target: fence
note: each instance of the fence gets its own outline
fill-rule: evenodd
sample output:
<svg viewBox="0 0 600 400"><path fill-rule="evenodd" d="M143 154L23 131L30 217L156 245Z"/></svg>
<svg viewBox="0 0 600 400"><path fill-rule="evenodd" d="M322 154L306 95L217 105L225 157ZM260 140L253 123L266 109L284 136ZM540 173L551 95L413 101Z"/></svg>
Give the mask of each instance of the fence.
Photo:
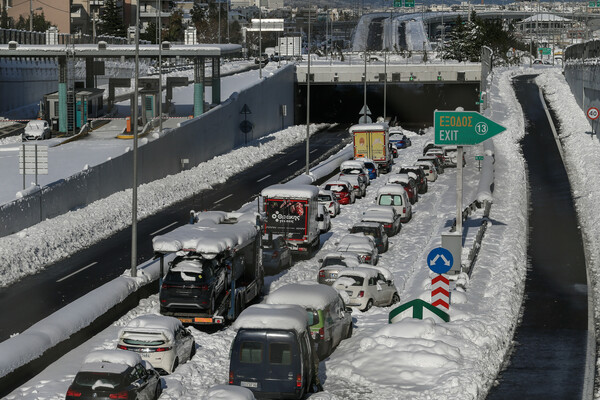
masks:
<svg viewBox="0 0 600 400"><path fill-rule="evenodd" d="M10 29L0 28L0 44L7 44L11 41L15 41L21 44L35 44L42 45L46 44L46 32L33 32L25 30ZM126 38L103 35L98 35L94 36L86 34L76 34L58 33L58 39L57 44L63 45L78 44L94 44L100 41L104 41L109 44L127 44L128 42ZM147 44L147 41L140 41L141 44Z"/></svg>

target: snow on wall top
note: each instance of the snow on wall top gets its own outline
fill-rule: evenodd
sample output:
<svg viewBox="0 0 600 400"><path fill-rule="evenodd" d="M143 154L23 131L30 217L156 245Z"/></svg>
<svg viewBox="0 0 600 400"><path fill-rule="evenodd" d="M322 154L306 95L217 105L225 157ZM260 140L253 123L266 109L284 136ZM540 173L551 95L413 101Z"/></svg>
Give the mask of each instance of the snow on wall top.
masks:
<svg viewBox="0 0 600 400"><path fill-rule="evenodd" d="M100 350L91 352L85 357L80 371L98 371L113 372L117 373L125 371L128 367L132 367L142 362L141 356L137 353L118 349L111 349L109 350Z"/></svg>
<svg viewBox="0 0 600 400"><path fill-rule="evenodd" d="M365 131L377 131L390 129L387 123L372 123L370 124L357 124L350 127L349 130L350 133Z"/></svg>
<svg viewBox="0 0 600 400"><path fill-rule="evenodd" d="M311 185L295 184L276 184L268 187L262 190L261 195L262 197L271 198L285 198L289 197L294 198L308 198L317 197L319 189L316 187Z"/></svg>
<svg viewBox="0 0 600 400"><path fill-rule="evenodd" d="M271 329L294 330L299 333L307 330L308 322L307 314L305 309L297 305L284 305L258 304L251 306L242 312L233 325L233 329Z"/></svg>
<svg viewBox="0 0 600 400"><path fill-rule="evenodd" d="M132 337L136 333L142 333L146 334L151 333L162 333L170 342L174 341L174 333L179 329L183 327L183 325L181 321L173 317L149 314L147 315L143 315L133 319L128 323L126 327L120 330L119 337L122 337L125 333Z"/></svg>
<svg viewBox="0 0 600 400"><path fill-rule="evenodd" d="M294 304L306 308L317 310L326 308L327 305L337 300L339 296L337 291L330 286L316 283L316 282L309 282L288 284L276 290L267 297L266 304Z"/></svg>
<svg viewBox="0 0 600 400"><path fill-rule="evenodd" d="M182 250L195 252L201 254L206 258L211 258L220 253L227 250L232 250L238 247L243 247L257 235L258 229L255 223L254 216L249 217L250 221L243 219L234 224L220 224L214 223L213 217L218 219L218 215L212 215L197 224L181 226L166 234L157 236L153 239L153 245L154 251L162 253L175 252Z"/></svg>

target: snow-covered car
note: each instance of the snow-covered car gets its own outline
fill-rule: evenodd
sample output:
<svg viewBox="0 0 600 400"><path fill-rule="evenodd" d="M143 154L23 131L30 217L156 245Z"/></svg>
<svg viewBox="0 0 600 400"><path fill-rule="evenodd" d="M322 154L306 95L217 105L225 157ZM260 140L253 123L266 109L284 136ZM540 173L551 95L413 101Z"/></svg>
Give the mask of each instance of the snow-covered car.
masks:
<svg viewBox="0 0 600 400"><path fill-rule="evenodd" d="M262 239L262 254L263 266L266 271L273 272L278 272L285 268L291 267L292 263L292 259L291 250L288 246L284 237L280 235L271 235L271 237L267 236Z"/></svg>
<svg viewBox="0 0 600 400"><path fill-rule="evenodd" d="M336 245L337 246L336 251L353 252L358 254L361 258L362 263L368 263L366 264L376 265L378 261L378 252L377 247L372 237L362 234L349 234L344 236Z"/></svg>
<svg viewBox="0 0 600 400"><path fill-rule="evenodd" d="M336 197L333 192L328 190L320 189L319 191L318 200L319 204L324 205L328 211L331 217L337 216L340 212L340 205Z"/></svg>
<svg viewBox="0 0 600 400"><path fill-rule="evenodd" d="M318 204L317 211L317 219L320 232L320 233L324 233L328 232L331 228L330 214L327 210L324 205L320 204Z"/></svg>
<svg viewBox="0 0 600 400"><path fill-rule="evenodd" d="M356 160L350 160L348 161L344 161L340 166L340 172L339 176L350 175L355 175L359 176L359 179L363 180L367 186L370 185L370 180L369 173L365 165L362 161Z"/></svg>
<svg viewBox="0 0 600 400"><path fill-rule="evenodd" d="M48 122L44 120L32 120L27 123L24 129L22 136L22 141L33 140L43 140L51 138L51 130Z"/></svg>
<svg viewBox="0 0 600 400"><path fill-rule="evenodd" d="M433 182L437 180L438 175L434 162L426 160L424 161L417 161L413 164L415 165L424 167L424 171L428 181Z"/></svg>
<svg viewBox="0 0 600 400"><path fill-rule="evenodd" d="M355 224L350 228L349 233L362 233L366 235L373 237L378 249L379 254L383 253L387 251L389 246L389 241L388 236L385 231L381 222L362 221Z"/></svg>
<svg viewBox="0 0 600 400"><path fill-rule="evenodd" d="M321 359L329 356L342 340L352 335L352 323L351 308L347 308L338 291L327 285L310 282L288 284L269 294L266 300L266 304L294 304L303 307L307 312L311 335L317 347L317 353Z"/></svg>
<svg viewBox="0 0 600 400"><path fill-rule="evenodd" d="M406 141L406 137L404 134L400 133L393 133L390 129L390 135L389 140L392 144L396 145L397 149L402 149L408 147L408 145Z"/></svg>
<svg viewBox="0 0 600 400"><path fill-rule="evenodd" d="M368 175L370 180L375 179L378 177L378 170L377 166L374 161L368 158L357 158L354 160L362 162L366 169L367 169Z"/></svg>
<svg viewBox="0 0 600 400"><path fill-rule="evenodd" d="M393 158L397 158L398 156L398 148L395 144L391 143L389 145L390 150L392 154Z"/></svg>
<svg viewBox="0 0 600 400"><path fill-rule="evenodd" d="M362 260L359 254L352 252L333 252L325 254L324 258L320 259L319 260L320 265L317 279L318 283L330 285L337 279L337 274L340 269L348 267L356 267L362 264Z"/></svg>
<svg viewBox="0 0 600 400"><path fill-rule="evenodd" d="M372 222L381 223L385 232L388 237L394 236L400 232L402 225L400 216L393 207L383 206L372 206L363 212L361 219L362 222Z"/></svg>
<svg viewBox="0 0 600 400"><path fill-rule="evenodd" d="M120 399L158 399L162 392L161 379L157 371L148 362L143 361L139 353L121 350L98 350L90 353L85 357L83 363L68 389L65 400Z"/></svg>
<svg viewBox="0 0 600 400"><path fill-rule="evenodd" d="M443 149L437 148L432 148L427 151L425 155L435 156L439 158L441 163L443 167L447 167L452 165L451 164L449 160L447 160Z"/></svg>
<svg viewBox="0 0 600 400"><path fill-rule="evenodd" d="M416 181L417 175L412 172L407 172L409 173L395 174L388 178L387 184L397 184L403 186L408 196L409 200L411 204L415 204L418 200L418 189Z"/></svg>
<svg viewBox="0 0 600 400"><path fill-rule="evenodd" d="M146 361L150 363L160 374L170 374L181 364L185 363L193 357L196 351L195 341L189 330L185 328L181 321L173 317L157 315L144 315L133 319L124 327L120 330L117 348L137 353Z"/></svg>
<svg viewBox="0 0 600 400"><path fill-rule="evenodd" d="M216 385L208 389L206 393L201 399L220 400L255 400L255 397L252 391L249 389L239 386L220 384L221 385Z"/></svg>
<svg viewBox="0 0 600 400"><path fill-rule="evenodd" d="M439 158L435 156L422 156L417 159L417 161L429 161L433 162L434 165L437 173L439 174L437 175L444 173L444 167L443 167Z"/></svg>
<svg viewBox="0 0 600 400"><path fill-rule="evenodd" d="M357 307L363 312L368 310L373 306L388 306L397 303L400 299L390 271L382 267L356 267L354 268L348 268L340 271L338 279L333 283L333 287L339 291L345 291L349 298L348 305Z"/></svg>
<svg viewBox="0 0 600 400"><path fill-rule="evenodd" d="M457 167L458 150L456 146L444 146L443 149L444 154L446 161L447 166L452 167ZM463 167L466 165L465 154L463 151L463 157L462 164L463 162Z"/></svg>
<svg viewBox="0 0 600 400"><path fill-rule="evenodd" d="M339 180L344 180L350 183L351 186L356 198L361 198L365 196L367 188L366 180L364 176L353 175L340 173L337 178Z"/></svg>
<svg viewBox="0 0 600 400"><path fill-rule="evenodd" d="M408 222L412 217L412 206L408 198L408 196L404 188L400 185L385 185L379 189L376 195L375 202L377 205L384 206L393 207L400 216L402 224Z"/></svg>
<svg viewBox="0 0 600 400"><path fill-rule="evenodd" d="M428 190L428 182L422 167L413 165L402 165L397 173L408 173L412 172L416 175L415 180L417 184L418 192L420 194L425 194Z"/></svg>
<svg viewBox="0 0 600 400"><path fill-rule="evenodd" d="M336 197L340 205L354 204L356 196L353 187L351 183L345 180L335 180L333 181L328 181L323 185L323 189L333 192Z"/></svg>

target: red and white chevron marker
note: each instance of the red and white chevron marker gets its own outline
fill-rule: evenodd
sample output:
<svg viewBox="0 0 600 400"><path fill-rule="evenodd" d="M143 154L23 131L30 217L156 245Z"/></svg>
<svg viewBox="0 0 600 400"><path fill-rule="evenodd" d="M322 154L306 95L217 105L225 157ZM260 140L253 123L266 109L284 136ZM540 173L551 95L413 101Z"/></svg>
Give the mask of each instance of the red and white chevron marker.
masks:
<svg viewBox="0 0 600 400"><path fill-rule="evenodd" d="M444 275L440 274L432 278L431 292L431 304L440 310L448 313L450 304L449 281Z"/></svg>

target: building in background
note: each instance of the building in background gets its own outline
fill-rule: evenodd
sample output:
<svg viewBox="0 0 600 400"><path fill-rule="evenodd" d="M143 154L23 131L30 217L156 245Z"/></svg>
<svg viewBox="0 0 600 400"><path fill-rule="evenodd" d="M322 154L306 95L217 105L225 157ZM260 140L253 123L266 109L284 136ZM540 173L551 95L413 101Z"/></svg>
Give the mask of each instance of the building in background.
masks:
<svg viewBox="0 0 600 400"><path fill-rule="evenodd" d="M33 0L29 1L25 0L0 0L3 8L6 7L8 16L12 18L16 23L21 15L27 21L31 16L30 5L33 10L33 14L44 13L45 19L58 28L59 32L64 33L72 33L71 26L71 6L72 0L45 0L47 1ZM90 3L96 0L89 0Z"/></svg>

